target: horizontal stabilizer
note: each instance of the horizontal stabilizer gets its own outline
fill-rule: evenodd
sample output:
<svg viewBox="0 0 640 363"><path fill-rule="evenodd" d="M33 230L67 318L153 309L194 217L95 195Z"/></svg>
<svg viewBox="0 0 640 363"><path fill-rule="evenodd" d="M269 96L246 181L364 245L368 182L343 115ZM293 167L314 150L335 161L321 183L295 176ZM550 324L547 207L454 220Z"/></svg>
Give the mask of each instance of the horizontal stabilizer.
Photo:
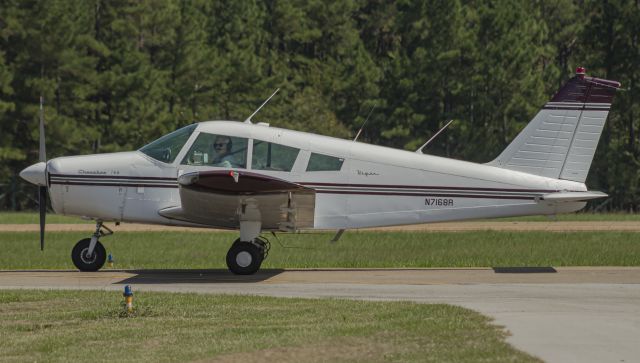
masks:
<svg viewBox="0 0 640 363"><path fill-rule="evenodd" d="M608 196L607 194L602 192L596 191L587 191L585 192L558 192L554 193L546 194L541 197L542 200L554 202L570 202L585 201L593 199L603 198Z"/></svg>

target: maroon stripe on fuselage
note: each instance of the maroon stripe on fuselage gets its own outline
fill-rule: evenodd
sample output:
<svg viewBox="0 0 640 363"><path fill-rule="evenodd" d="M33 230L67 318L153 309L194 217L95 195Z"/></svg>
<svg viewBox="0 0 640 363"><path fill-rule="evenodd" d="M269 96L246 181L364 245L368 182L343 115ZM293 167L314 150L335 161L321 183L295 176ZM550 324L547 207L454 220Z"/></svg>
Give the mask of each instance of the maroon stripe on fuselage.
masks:
<svg viewBox="0 0 640 363"><path fill-rule="evenodd" d="M504 199L527 200L535 200L535 197L531 196L501 195L489 195L457 194L441 194L421 193L399 192L386 192L364 191L338 191L316 190L316 193L321 194L336 194L359 195L401 196L427 197L442 198L463 198L486 199ZM85 186L102 186L125 187L137 187L160 188L169 188L174 189L178 188L178 185L144 184L129 184L107 183L75 182L63 181L52 181L50 185L62 185Z"/></svg>
<svg viewBox="0 0 640 363"><path fill-rule="evenodd" d="M419 197L448 198L463 198L486 199L506 199L529 200L535 200L536 197L530 196L501 195L484 195L462 194L435 194L423 193L383 192L365 191L361 192L347 191L332 191L323 190L315 192L319 194L338 194L361 195L370 195L393 196L412 196Z"/></svg>
<svg viewBox="0 0 640 363"><path fill-rule="evenodd" d="M420 192L420 190L439 190L450 191L467 192L524 193L549 193L556 192L559 190L536 189L519 189L439 186L398 185L374 184L317 183L309 182L296 182L299 184L314 188L317 193L332 194L375 195L387 195L433 197L454 197L477 198L500 199L523 199L530 200L536 198L531 196L505 195L493 195L489 194L481 195L449 193L445 194L429 192ZM49 177L64 178L87 179L87 181L69 180L50 180L50 184L67 185L102 186L166 188L178 188L178 184L151 184L142 182L135 182L142 180L156 180L177 181L173 178L147 177L109 176L91 175L74 175L50 174ZM396 191L372 190L368 191L360 190L319 190L314 187L332 187L361 189L365 188L376 189L400 189L403 191ZM127 180L131 180L130 184L107 179ZM102 179L107 181L97 183L97 179Z"/></svg>
<svg viewBox="0 0 640 363"><path fill-rule="evenodd" d="M51 177L66 178L73 178L96 179L124 179L147 180L158 180L173 181L177 181L177 178L165 177L153 177L131 176L108 175L104 174L99 175L97 174L54 174L52 173L48 175Z"/></svg>
<svg viewBox="0 0 640 363"><path fill-rule="evenodd" d="M299 184L309 186L318 186L352 188L385 188L408 189L440 189L464 191L478 191L501 192L521 192L544 193L558 192L558 190L534 189L518 189L496 188L465 187L437 186L427 186L405 185L359 184L328 183L297 182Z"/></svg>
<svg viewBox="0 0 640 363"><path fill-rule="evenodd" d="M66 185L89 186L105 186L128 187L138 187L161 188L178 188L177 184L172 185L166 184L155 184L133 183L129 184L117 183L104 182L104 183L89 182L67 181L50 181L51 185L57 184L58 185Z"/></svg>

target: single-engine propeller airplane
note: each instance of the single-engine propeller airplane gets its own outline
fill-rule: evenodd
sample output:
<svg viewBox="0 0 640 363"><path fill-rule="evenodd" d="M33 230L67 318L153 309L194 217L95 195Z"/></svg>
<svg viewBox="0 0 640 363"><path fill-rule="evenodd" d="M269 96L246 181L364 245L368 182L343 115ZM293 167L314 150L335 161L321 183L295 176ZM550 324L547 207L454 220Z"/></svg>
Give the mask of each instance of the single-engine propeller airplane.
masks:
<svg viewBox="0 0 640 363"><path fill-rule="evenodd" d="M422 154L422 148L414 152L272 127L263 123L252 124L251 119L269 99L244 122L214 121L192 124L166 135L136 151L45 159L43 117L40 121L40 162L24 169L19 176L39 187L41 243L43 249L46 198L49 193L53 210L59 214L85 217L96 221L95 233L91 237L80 240L72 250L72 261L80 271L97 271L103 266L107 255L99 238L111 233L103 222L126 222L212 228L239 229L239 237L231 246L226 256L227 267L235 274L253 274L259 269L269 250L269 242L260 233L270 231L295 231L311 229L339 229L336 240L345 229L524 215L549 215L580 210L588 200L605 197L604 192L588 191L584 184L615 93L621 87L618 82L586 76L584 68L579 67L575 76L564 85L496 159L486 165Z"/></svg>

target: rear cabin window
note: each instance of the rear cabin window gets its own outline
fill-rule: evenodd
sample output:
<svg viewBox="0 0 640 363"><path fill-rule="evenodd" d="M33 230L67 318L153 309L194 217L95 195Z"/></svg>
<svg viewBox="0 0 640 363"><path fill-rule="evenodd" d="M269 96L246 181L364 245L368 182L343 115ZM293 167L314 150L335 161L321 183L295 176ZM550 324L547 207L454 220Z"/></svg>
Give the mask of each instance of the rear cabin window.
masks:
<svg viewBox="0 0 640 363"><path fill-rule="evenodd" d="M252 169L258 170L291 171L300 150L299 149L283 145L259 140L254 140L252 158Z"/></svg>
<svg viewBox="0 0 640 363"><path fill-rule="evenodd" d="M223 135L204 133L200 133L189 150L182 161L182 165L208 166L230 168L246 168L248 139L244 138L234 137Z"/></svg>
<svg viewBox="0 0 640 363"><path fill-rule="evenodd" d="M341 169L344 159L326 155L311 153L310 159L306 169L307 172L314 171L338 171Z"/></svg>

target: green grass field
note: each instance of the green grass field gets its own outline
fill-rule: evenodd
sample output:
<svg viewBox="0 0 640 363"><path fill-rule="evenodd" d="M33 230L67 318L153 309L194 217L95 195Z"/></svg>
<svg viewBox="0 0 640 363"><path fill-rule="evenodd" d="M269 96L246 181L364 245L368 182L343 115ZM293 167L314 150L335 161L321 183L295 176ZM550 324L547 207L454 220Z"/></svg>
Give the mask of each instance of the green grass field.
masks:
<svg viewBox="0 0 640 363"><path fill-rule="evenodd" d="M39 223L39 214L36 212L0 212L0 224L35 224ZM78 217L72 217L48 213L46 216L46 223L57 224L66 224L89 223L95 223L89 220L84 220Z"/></svg>
<svg viewBox="0 0 640 363"><path fill-rule="evenodd" d="M333 267L356 268L391 267L486 267L509 266L640 266L640 234L629 232L508 232L476 231L439 233L421 232L346 232L338 243L328 243L333 234L325 233L280 235L281 244L271 237L271 251L262 268L312 268ZM238 233L230 232L206 233L178 232L119 232L102 240L108 252L112 253L116 262L115 267L121 269L177 268L187 269L225 268L225 254ZM47 234L45 251L39 251L39 233L27 232L0 232L0 269L73 269L70 259L71 248L80 239L88 236L84 232L51 232Z"/></svg>
<svg viewBox="0 0 640 363"><path fill-rule="evenodd" d="M224 362L445 362L494 361L528 362L539 361L505 344L505 331L490 324L489 319L475 312L460 307L399 302L374 302L327 299L294 299L240 296L225 296L136 292L134 298L135 313L131 315L125 314L121 305L122 297L120 292L0 290L0 362L46 361L51 362L163 362L209 361L216 358Z"/></svg>
<svg viewBox="0 0 640 363"><path fill-rule="evenodd" d="M489 221L536 221L545 222L557 220L558 221L582 221L586 222L593 221L640 221L640 214L634 213L601 213L577 212L579 213L560 214L553 216L536 216L514 217L494 219L486 219Z"/></svg>
<svg viewBox="0 0 640 363"><path fill-rule="evenodd" d="M539 221L544 222L556 219L560 221L640 221L640 214L622 213L584 213L560 214L552 218L545 216L514 217L510 218L490 219L493 221ZM0 224L37 224L39 221L39 215L35 212L0 212ZM70 217L48 213L46 219L47 223L59 224L64 223L94 223L91 221L84 220L78 217Z"/></svg>

